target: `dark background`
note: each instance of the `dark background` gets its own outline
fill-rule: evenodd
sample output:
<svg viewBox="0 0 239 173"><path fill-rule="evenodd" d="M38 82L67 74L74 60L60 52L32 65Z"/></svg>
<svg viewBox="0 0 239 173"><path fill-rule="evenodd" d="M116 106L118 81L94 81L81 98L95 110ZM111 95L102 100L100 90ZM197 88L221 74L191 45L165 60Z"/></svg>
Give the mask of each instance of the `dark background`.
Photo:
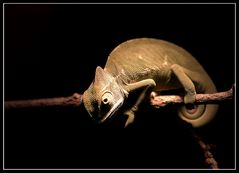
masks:
<svg viewBox="0 0 239 173"><path fill-rule="evenodd" d="M191 5L182 4L178 5L154 4L133 5L119 4L115 5L57 4L40 5L34 4L4 4L4 35L5 39L4 44L5 55L4 60L4 88L5 100L29 99L68 96L75 92L82 93L86 90L94 77L95 69L97 65L104 67L108 55L118 44L129 39L141 37L149 37L163 39L177 44L192 53L205 68L215 83L219 91L224 91L230 88L234 82L235 69L234 50L234 5L199 4ZM101 126L92 121L83 106L76 108L33 108L13 110L6 110L4 115L5 119L5 168L207 168L204 163L203 154L198 145L192 137L192 130L190 126L180 120L177 116L175 106L156 110L144 103L136 117L136 122L127 129L123 129L124 119L116 116L111 123ZM222 103L216 117L211 123L194 131L203 137L205 141L216 145L212 150L220 168L234 168L234 101Z"/></svg>

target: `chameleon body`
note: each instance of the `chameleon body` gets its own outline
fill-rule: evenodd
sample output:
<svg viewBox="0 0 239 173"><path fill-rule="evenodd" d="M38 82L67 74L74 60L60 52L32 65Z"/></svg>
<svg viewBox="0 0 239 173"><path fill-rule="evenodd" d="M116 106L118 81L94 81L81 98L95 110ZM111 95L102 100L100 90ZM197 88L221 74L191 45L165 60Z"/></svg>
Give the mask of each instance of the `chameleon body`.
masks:
<svg viewBox="0 0 239 173"><path fill-rule="evenodd" d="M96 69L95 79L87 90L83 93L83 102L86 109L93 118L100 122L103 122L119 110L119 109L127 99L128 95L136 90L142 91L134 105L130 109L125 111L125 115L129 116L125 126L133 122L134 115L143 99L148 95L149 91L154 91L161 92L165 90L184 89L184 101L187 106L194 103L196 93L212 93L216 92L216 88L209 76L203 68L192 55L182 48L172 43L161 40L149 38L140 38L127 41L116 47L110 54L104 68L98 67ZM200 105L189 108L183 105L178 111L179 116L184 120L190 123L195 127L199 127L209 122L215 116L218 106L210 104L212 105Z"/></svg>

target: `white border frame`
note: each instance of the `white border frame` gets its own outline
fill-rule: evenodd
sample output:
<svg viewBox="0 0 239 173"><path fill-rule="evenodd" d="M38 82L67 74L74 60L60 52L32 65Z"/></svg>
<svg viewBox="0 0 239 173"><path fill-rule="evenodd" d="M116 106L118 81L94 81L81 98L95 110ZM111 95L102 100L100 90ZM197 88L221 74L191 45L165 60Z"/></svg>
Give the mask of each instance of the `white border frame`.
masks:
<svg viewBox="0 0 239 173"><path fill-rule="evenodd" d="M5 119L4 104L5 97L4 92L4 64L5 54L4 49L5 49L4 45L5 39L4 34L5 36L4 23L5 25L4 14L4 8L5 4L81 4L86 5L86 4L90 5L94 4L101 5L105 5L110 4L115 5L119 5L123 4L128 5L133 5L137 4L141 5L146 4L144 5L151 4L156 4L154 5L163 4L186 4L191 4L195 5L206 4L210 5L211 4L219 4L223 5L234 4L235 22L234 20L235 27L234 36L235 34L234 45L235 45L234 49L235 53L234 51L235 67L234 65L235 71L235 79L234 77L235 85L235 97L236 95L236 5L238 4L234 3L3 3L3 101L3 148L3 170L49 170L53 170L51 171L58 170L104 170L150 170L175 170L184 170L188 171L193 170L212 170L210 169L154 169L156 168L148 169L132 169L119 169L121 168L115 169L95 169L91 168L87 169L9 169L5 168L5 160L4 162L5 155L5 151L4 153L5 147L5 142L4 144L5 134L4 130L5 128L4 123ZM235 137L234 135L235 141L235 145L234 147L235 153L234 157L235 163L234 162L235 168L233 169L218 169L221 170L236 170L236 96L234 100L235 104L235 116L234 114L235 122L234 126L235 128Z"/></svg>

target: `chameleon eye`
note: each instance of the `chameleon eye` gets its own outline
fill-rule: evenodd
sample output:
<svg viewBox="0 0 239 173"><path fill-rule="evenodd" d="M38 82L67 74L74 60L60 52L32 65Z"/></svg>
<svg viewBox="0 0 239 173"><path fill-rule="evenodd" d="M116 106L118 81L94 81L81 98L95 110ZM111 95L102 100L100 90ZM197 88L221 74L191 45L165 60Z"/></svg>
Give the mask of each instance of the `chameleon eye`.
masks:
<svg viewBox="0 0 239 173"><path fill-rule="evenodd" d="M112 101L113 97L112 93L107 91L108 92L105 92L102 96L102 102L105 106L106 105L108 104Z"/></svg>

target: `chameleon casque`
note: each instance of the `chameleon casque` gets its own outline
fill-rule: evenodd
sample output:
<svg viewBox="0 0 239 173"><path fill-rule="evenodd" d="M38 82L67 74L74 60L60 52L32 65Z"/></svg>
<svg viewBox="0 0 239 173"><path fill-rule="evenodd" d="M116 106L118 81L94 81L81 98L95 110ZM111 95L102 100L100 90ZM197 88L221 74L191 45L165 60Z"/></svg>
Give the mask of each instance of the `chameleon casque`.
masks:
<svg viewBox="0 0 239 173"><path fill-rule="evenodd" d="M193 105L196 93L212 93L216 92L216 87L206 72L203 68L192 55L182 48L172 43L162 40L150 38L137 38L125 42L116 47L110 54L106 63L104 69L98 66L95 73L95 78L87 90L83 93L83 102L86 109L92 118L100 123L105 121L117 112L127 100L129 94L137 90L141 91L133 106L130 109L126 110L124 114L128 116L125 126L133 122L135 112L137 111L140 104L151 91L155 91L159 93L166 90L178 89L182 88L184 92L184 106L180 107L177 114L184 120L192 124L193 127L199 127L204 125L212 120L217 111L218 106L213 104L207 105L195 105L190 108L186 105Z"/></svg>

